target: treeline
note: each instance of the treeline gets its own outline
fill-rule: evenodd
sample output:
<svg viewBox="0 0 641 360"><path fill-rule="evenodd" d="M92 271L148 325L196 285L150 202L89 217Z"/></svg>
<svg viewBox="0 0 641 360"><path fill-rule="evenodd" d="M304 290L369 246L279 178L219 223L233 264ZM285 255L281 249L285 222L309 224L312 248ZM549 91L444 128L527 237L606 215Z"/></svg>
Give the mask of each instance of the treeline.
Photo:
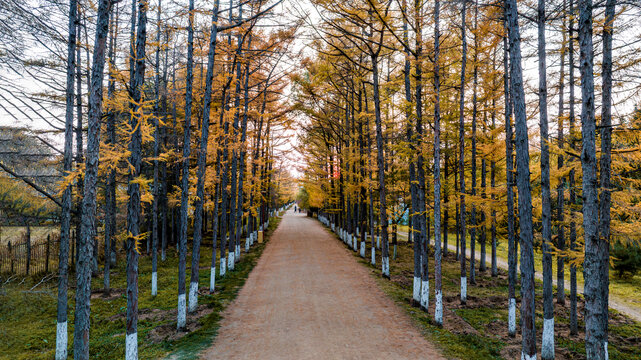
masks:
<svg viewBox="0 0 641 360"><path fill-rule="evenodd" d="M478 270L497 276L497 242L508 242L509 286L507 333L516 336L517 315L516 308L517 272L520 276L520 333L522 337L522 359L536 359L538 345L543 359L554 359L554 302L552 262L557 257L557 303L565 304L565 267L570 266L570 332L578 333L577 294L577 271L583 270L585 305L585 348L588 359L607 359L610 244L638 244L638 208L639 184L638 114L633 114L631 100L640 90L631 72L639 66L634 43L623 42L623 31L638 32L638 28L626 18L638 15L638 6L613 0L593 4L591 0L539 1L535 8L512 0L498 1L415 2L366 0L344 3L313 1L317 22L311 25L315 55L306 60L294 83L298 110L305 119L300 142L308 145L303 149L306 166L304 197L311 207L320 208L323 221L337 230L343 240L365 257L366 241L371 241L371 264L381 261L382 276L389 278L390 246L396 247L398 225L407 211L414 250L413 302L427 311L430 299L435 301L434 322L443 324L443 294L441 288L441 260L448 247L448 233L455 233L460 264L460 303L466 304L468 283L474 287ZM543 339L537 343L534 256L535 247L542 251L543 287ZM538 63L538 84L529 84L530 72L536 73L530 63ZM431 262L434 272L433 295L428 278ZM469 263L465 256L467 239L471 247ZM377 242L381 242L381 255L376 254ZM613 116L613 105L621 109ZM526 50L535 54L525 58Z"/></svg>
<svg viewBox="0 0 641 360"><path fill-rule="evenodd" d="M68 347L69 250L72 231L77 232L73 358L89 359L91 279L103 274L104 295L110 293L110 270L123 250L126 255L126 359L138 358L138 257L152 257L152 280L142 288L156 296L158 289L157 267L163 265L169 246L176 245L179 259L176 331L186 331L186 315L197 310L200 253L204 244L212 254L210 293L215 291L215 279L233 270L244 248L247 252L275 210L287 203L291 192L291 175L286 172L280 152L284 131L291 125L290 108L283 95L291 65L287 54L298 26L274 21L283 4L279 1L240 1L178 4L144 0L124 2L101 0L94 3L78 0L42 5L13 3L14 7L1 5L1 13L15 16L0 33L3 40L13 25L17 36L35 40L35 46L56 60L39 62L28 58L19 42L2 42L2 66L20 73L15 67L27 70L34 66L53 77L45 81L45 89L28 100L41 106L33 110L58 134L64 134L64 148L59 151L63 178L59 194L42 190L59 206L60 230L56 359L67 359ZM186 279L189 243L191 252L191 279ZM43 22L41 16L46 7L50 12L52 23ZM61 109L63 116L45 112L47 102L52 110ZM104 244L104 260L98 256L98 244ZM13 176L33 187L27 176ZM187 305L187 281L190 287Z"/></svg>

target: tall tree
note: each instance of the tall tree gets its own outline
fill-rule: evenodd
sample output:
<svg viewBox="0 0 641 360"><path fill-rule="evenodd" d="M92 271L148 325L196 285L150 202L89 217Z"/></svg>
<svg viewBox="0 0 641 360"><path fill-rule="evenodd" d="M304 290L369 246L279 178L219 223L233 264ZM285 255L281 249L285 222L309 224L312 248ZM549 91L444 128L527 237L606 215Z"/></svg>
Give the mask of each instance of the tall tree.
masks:
<svg viewBox="0 0 641 360"><path fill-rule="evenodd" d="M439 26L440 16L440 2L437 0L435 2L434 18L435 22L434 29L434 89L435 93L434 106L434 191L434 222L435 256L435 320L438 325L442 325L443 321L443 312L441 278L441 243L440 239L441 225L441 190L440 167L440 130L440 71L439 67L440 43L440 30ZM447 246L445 242L444 246Z"/></svg>
<svg viewBox="0 0 641 360"><path fill-rule="evenodd" d="M67 358L68 335L67 324L67 306L69 250L72 197L71 185L67 185L63 191L62 202L58 271L57 327L56 338L56 360L62 360ZM74 76L75 68L76 28L77 0L70 0L69 4L68 39L67 47L66 92L65 134L63 160L63 169L67 175L72 171L73 151Z"/></svg>
<svg viewBox="0 0 641 360"><path fill-rule="evenodd" d="M188 215L189 199L189 161L191 149L191 138L190 134L192 107L193 67L193 41L194 33L194 0L189 0L188 38L187 59L186 82L184 133L182 169L182 181L180 215L179 258L178 304L177 305L177 326L178 330L184 330L186 325L186 313L185 276L187 244Z"/></svg>
<svg viewBox="0 0 641 360"><path fill-rule="evenodd" d="M596 131L594 83L592 26L593 20L593 5L591 0L580 0L579 5L579 19L578 34L580 50L580 63L582 102L581 122L582 139L581 163L583 172L582 179L583 203L583 221L585 248L584 269L585 325L586 356L591 359L607 359L607 298L602 298L607 292L602 289L609 283L602 277L609 271L603 268L609 266L608 259L609 250L607 240L600 237L599 228L599 209L596 148ZM606 167L610 164L605 160ZM608 175L604 179L609 180ZM605 144L606 150L609 145Z"/></svg>
<svg viewBox="0 0 641 360"><path fill-rule="evenodd" d="M209 139L209 123L215 55L217 40L218 26L219 0L216 0L213 8L207 66L207 70L205 82L205 90L203 102L203 111L202 115L200 148L198 153L197 168L197 190L196 199L194 203L194 229L189 300L189 311L192 312L196 311L198 302L197 294L198 290L199 266L200 254L200 243L202 238L203 210L203 204L205 197L204 187L205 167L207 159L207 147Z"/></svg>
<svg viewBox="0 0 641 360"><path fill-rule="evenodd" d="M464 167L465 159L465 129L464 114L465 108L464 104L465 100L465 77L467 57L466 24L467 0L462 0L461 23L461 37L462 41L461 68L461 75L459 94L459 162L458 166L460 199L459 214L460 258L460 270L461 274L460 285L460 298L461 304L466 304L467 298L466 252L466 230L465 189L465 171Z"/></svg>
<svg viewBox="0 0 641 360"><path fill-rule="evenodd" d="M126 349L125 358L129 360L138 359L137 323L138 319L138 265L140 233L139 225L141 213L141 193L139 179L141 175L142 153L142 124L144 120L143 95L145 77L146 57L147 16L148 4L147 0L138 0L138 8L135 51L131 56L135 58L135 65L134 78L130 90L130 94L132 106L130 120L130 125L133 131L129 145L130 156L128 161L131 165L127 190L129 198L127 209L127 229L128 233L127 246L127 306L126 329Z"/></svg>
<svg viewBox="0 0 641 360"><path fill-rule="evenodd" d="M539 88L539 121L541 148L541 157L540 161L541 171L542 225L542 240L543 296L544 318L541 353L542 359L549 360L554 358L554 311L553 298L551 240L552 235L551 226L551 204L550 181L549 140L548 132L547 101L547 83L546 46L545 27L546 21L545 0L538 0L537 24L538 32Z"/></svg>
<svg viewBox="0 0 641 360"><path fill-rule="evenodd" d="M91 78L91 86L89 90L89 111L88 120L87 151L82 202L81 239L78 249L77 282L74 319L74 359L89 359L90 302L91 282L91 266L95 233L96 193L97 176L99 161L100 127L100 121L102 114L103 72L104 68L106 43L109 27L109 18L112 4L111 0L101 0L98 6Z"/></svg>
<svg viewBox="0 0 641 360"><path fill-rule="evenodd" d="M522 74L520 33L518 21L518 14L515 0L505 0L505 9L508 26L508 34L510 42L510 74L511 90L515 119L516 169L516 180L518 191L518 206L520 221L519 233L521 250L521 291L522 295L521 304L522 359L527 360L536 359L535 299L534 292L533 236L532 215L532 203L530 183L529 156L529 150L525 104L525 99Z"/></svg>

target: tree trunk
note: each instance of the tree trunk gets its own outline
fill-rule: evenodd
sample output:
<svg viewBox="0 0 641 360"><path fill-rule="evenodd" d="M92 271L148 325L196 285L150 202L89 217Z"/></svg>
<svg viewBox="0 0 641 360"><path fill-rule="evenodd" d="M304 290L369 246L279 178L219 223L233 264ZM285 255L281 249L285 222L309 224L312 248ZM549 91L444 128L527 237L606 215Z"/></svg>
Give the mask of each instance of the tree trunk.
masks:
<svg viewBox="0 0 641 360"><path fill-rule="evenodd" d="M194 10L194 0L189 0L189 13L187 55L186 85L185 106L184 131L182 169L182 183L180 213L180 235L178 240L179 256L178 291L177 316L177 329L184 332L186 325L186 297L185 293L186 281L186 260L188 228L189 188L189 161L191 154L191 137L190 130L191 126L192 104L193 80L193 62Z"/></svg>
<svg viewBox="0 0 641 360"><path fill-rule="evenodd" d="M78 250L77 282L74 319L74 359L89 359L90 302L91 282L91 266L95 233L96 193L97 176L99 157L100 131L100 121L102 114L102 103L103 75L106 43L109 27L109 19L111 4L111 0L101 0L98 5L91 83L89 94L90 109L88 119L87 154L85 167L84 190L82 205L83 210L81 230L81 239Z"/></svg>
<svg viewBox="0 0 641 360"><path fill-rule="evenodd" d="M551 203L550 180L549 144L548 127L547 104L547 82L545 24L545 0L538 0L538 15L537 19L538 31L539 89L539 122L541 141L541 156L540 160L541 172L542 224L542 243L543 297L544 319L541 352L542 359L547 360L554 359L554 314L552 277L551 232Z"/></svg>
<svg viewBox="0 0 641 360"><path fill-rule="evenodd" d="M200 252L200 245L202 237L203 213L203 205L205 197L204 189L205 173L205 167L207 159L207 151L209 135L210 109L212 90L213 76L218 27L217 28L219 0L216 0L212 14L212 23L208 55L207 70L205 82L205 91L203 101L203 111L202 115L200 148L198 152L197 167L197 186L196 199L194 202L194 218L193 241L190 285L189 296L189 312L191 313L196 311L198 304L198 288L199 274Z"/></svg>
<svg viewBox="0 0 641 360"><path fill-rule="evenodd" d="M602 277L609 271L603 268L608 266L608 246L607 241L599 237L599 218L598 189L596 149L596 130L593 61L592 16L593 5L591 0L581 0L579 4L579 19L578 34L580 49L580 63L582 102L581 124L582 134L582 149L581 153L583 204L583 222L585 246L584 271L585 325L586 356L590 359L607 359L607 298L603 298L604 291L603 287L608 285L607 280ZM606 39L603 47L608 47ZM604 74L606 82L609 75ZM603 59L608 60L608 55ZM607 150L608 144L604 144ZM605 175L606 181L609 175Z"/></svg>
<svg viewBox="0 0 641 360"><path fill-rule="evenodd" d="M140 254L138 244L140 234L139 223L141 209L140 198L140 185L133 181L141 175L142 136L140 123L143 118L142 95L145 78L145 60L146 38L147 12L148 5L146 0L138 0L138 12L135 57L133 53L129 55L136 58L133 85L130 91L133 104L132 115L130 121L131 128L135 129L129 146L130 156L129 162L132 166L132 171L129 176L128 192L129 200L127 211L127 230L129 234L127 254L127 307L126 330L126 349L125 358L129 360L138 358L137 330L138 314L138 258Z"/></svg>
<svg viewBox="0 0 641 360"><path fill-rule="evenodd" d="M434 112L434 208L435 268L434 278L435 276L435 322L441 327L443 323L443 313L441 277L441 243L440 239L441 225L441 190L440 167L440 77L439 66L440 44L440 31L439 27L440 13L440 5L439 0L435 0L435 17L434 34L434 85L435 89Z"/></svg>
<svg viewBox="0 0 641 360"><path fill-rule="evenodd" d="M503 39L504 47L504 57L503 61L504 69L504 86L505 118L506 148L506 171L507 215L508 254L508 334L513 338L516 334L516 305L515 290L517 277L516 274L516 262L517 254L515 232L514 194L513 187L514 182L513 177L514 167L513 163L512 130L512 103L509 88L509 65L508 58L509 46L507 36Z"/></svg>
<svg viewBox="0 0 641 360"><path fill-rule="evenodd" d="M571 149L575 150L576 135L575 126L575 83L574 70L575 66L574 61L574 12L576 11L574 7L574 1L570 0L570 12L571 14L569 24L569 82L570 86L569 93L569 127L570 145ZM577 309L577 288L576 265L572 264L570 266L570 334L575 336L578 332ZM571 213L569 235L570 239L570 251L574 251L576 244L576 221L574 212L576 203L575 174L574 169L571 169L568 177L570 193L569 205Z"/></svg>
<svg viewBox="0 0 641 360"><path fill-rule="evenodd" d="M63 360L67 358L68 337L67 322L67 315L68 271L72 198L72 190L70 184L63 190L62 203L58 271L57 325L56 338L56 347L55 360ZM67 63L65 130L65 135L63 159L63 169L66 175L72 171L73 148L74 82L75 62L76 30L77 0L70 0L69 8Z"/></svg>
<svg viewBox="0 0 641 360"><path fill-rule="evenodd" d="M532 219L532 204L530 182L529 159L529 150L525 106L525 99L522 76L520 34L519 30L517 9L515 0L506 0L506 17L508 21L508 31L510 43L510 71L511 89L515 118L515 133L517 173L518 203L520 222L521 270L521 291L522 295L521 304L522 359L528 360L536 358L535 300L534 291L533 234Z"/></svg>
<svg viewBox="0 0 641 360"><path fill-rule="evenodd" d="M467 286L466 263L466 229L465 191L465 178L464 174L465 150L464 106L465 96L465 71L467 59L466 22L466 18L467 6L466 1L463 1L463 7L461 12L462 50L461 77L459 93L459 177L460 207L459 211L460 221L459 227L460 247L460 270L461 274L460 287L460 300L461 304L466 304Z"/></svg>

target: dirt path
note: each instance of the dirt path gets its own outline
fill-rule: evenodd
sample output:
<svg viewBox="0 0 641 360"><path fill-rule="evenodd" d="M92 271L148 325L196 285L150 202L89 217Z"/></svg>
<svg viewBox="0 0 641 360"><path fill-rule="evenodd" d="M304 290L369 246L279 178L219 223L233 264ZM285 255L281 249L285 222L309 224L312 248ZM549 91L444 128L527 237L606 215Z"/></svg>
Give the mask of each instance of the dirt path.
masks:
<svg viewBox="0 0 641 360"><path fill-rule="evenodd" d="M609 307L616 310L621 313L626 315L635 320L641 322L641 311L637 308L627 305L625 301L615 296L610 293L609 298ZM508 269L508 264L507 260L497 256L497 266L506 270ZM542 273L537 271L534 276L539 280L543 281ZM579 283L577 286L577 293L583 294L583 288ZM456 250L456 245L448 244L448 249L455 252ZM564 284L566 290L570 290L570 282L566 280ZM407 239L407 232L398 231L399 235ZM466 256L471 257L470 247L466 247ZM556 271L553 280L553 285L557 286ZM476 258L480 260L481 254L475 250ZM488 267L489 269L489 262Z"/></svg>
<svg viewBox="0 0 641 360"><path fill-rule="evenodd" d="M201 355L207 359L443 359L434 346L425 339L411 321L380 289L367 270L316 220L288 211L267 246L236 300L227 308L214 344Z"/></svg>

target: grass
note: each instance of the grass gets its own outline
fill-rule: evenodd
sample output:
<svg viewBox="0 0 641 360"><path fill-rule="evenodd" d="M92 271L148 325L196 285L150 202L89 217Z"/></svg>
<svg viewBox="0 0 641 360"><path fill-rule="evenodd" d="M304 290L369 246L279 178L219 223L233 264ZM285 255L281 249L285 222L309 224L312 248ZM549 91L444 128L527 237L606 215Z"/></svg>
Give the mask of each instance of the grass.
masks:
<svg viewBox="0 0 641 360"><path fill-rule="evenodd" d="M194 321L192 325L198 329L181 337L173 336L160 340L154 335L160 329L167 329L168 335L175 335L175 309L177 300L178 260L175 249L168 249L167 258L164 263L159 260L158 273L158 294L155 298L150 295L151 272L151 260L149 256L140 257L139 266L139 296L138 349L140 359L152 359L170 356L177 359L194 357L198 352L211 345L219 327L222 312L235 298L265 247L265 243L256 244L248 254L243 253L235 270L216 282L216 292L211 295L207 292L199 296L200 308L207 309L204 316ZM23 282L13 281L0 288L0 359L50 359L54 357L56 337L56 282L52 281L29 291L31 287L41 279L28 278ZM119 259L119 263L112 273L111 286L116 296L106 299L99 294L92 295L91 312L90 353L92 359L121 359L124 355L126 296L122 290L126 288L125 259ZM210 278L209 267L211 263L211 247L205 246L201 250L199 285L208 286ZM69 355L73 356L73 329L74 289L70 286L69 293ZM266 234L266 240L279 224L280 218L272 218ZM101 290L103 278L95 278L92 282L92 290ZM187 281L190 275L190 254L188 254ZM70 285L76 280L72 274Z"/></svg>
<svg viewBox="0 0 641 360"><path fill-rule="evenodd" d="M443 327L437 326L433 320L433 298L429 299L431 307L428 313L412 305L413 250L410 245L403 241L398 243L397 260L390 259L390 280L380 277L380 266L372 267L369 263L369 256L363 260L355 253L361 263L371 269L371 273L385 293L410 316L426 338L436 345L445 357L470 360L491 359L512 359L520 357L520 335L511 339L507 334L507 299L508 291L506 270L499 270L499 277L491 278L489 270L483 273L477 271L477 285L468 284L468 303L464 306L459 303L459 288L460 266L452 253L443 259L442 270L442 280L445 311ZM641 324L611 310L609 329L609 351L610 359L641 359L641 349L638 345L641 334ZM557 359L585 359L584 333L571 337L568 332L569 326L568 305L562 306L555 303ZM538 280L536 285L537 313L536 318L537 338L540 347L542 327L542 285ZM430 288L433 289L433 251L430 251ZM520 288L517 283L517 310L520 306ZM579 328L585 325L579 320ZM368 245L366 254L371 253ZM376 253L380 261L380 251ZM582 310L581 302L578 311Z"/></svg>
<svg viewBox="0 0 641 360"><path fill-rule="evenodd" d="M609 286L610 296L615 298L620 302L641 312L641 297L637 296L641 289L641 273L635 276L627 279L620 279L615 276L614 271L610 271L610 282ZM507 262L508 254L508 245L506 240L501 241L497 241L497 258L501 259ZM535 248L534 257L535 271L542 274L542 253L540 248ZM582 290L584 283L582 269L577 267L577 287ZM486 260L488 269L491 267L491 240L488 233L487 256ZM570 267L567 263L564 268L564 277L565 281L569 281L570 277ZM448 236L448 244L452 245L456 245L456 236L451 233ZM556 259L553 259L553 277L556 281L557 267ZM399 231L408 232L408 227L399 225ZM466 238L466 248L470 250L470 240L469 235ZM476 251L480 253L480 244L476 243ZM477 269L480 263L480 258L477 257L476 261ZM406 239L404 235L399 235L399 239ZM570 290L566 286L566 292Z"/></svg>

